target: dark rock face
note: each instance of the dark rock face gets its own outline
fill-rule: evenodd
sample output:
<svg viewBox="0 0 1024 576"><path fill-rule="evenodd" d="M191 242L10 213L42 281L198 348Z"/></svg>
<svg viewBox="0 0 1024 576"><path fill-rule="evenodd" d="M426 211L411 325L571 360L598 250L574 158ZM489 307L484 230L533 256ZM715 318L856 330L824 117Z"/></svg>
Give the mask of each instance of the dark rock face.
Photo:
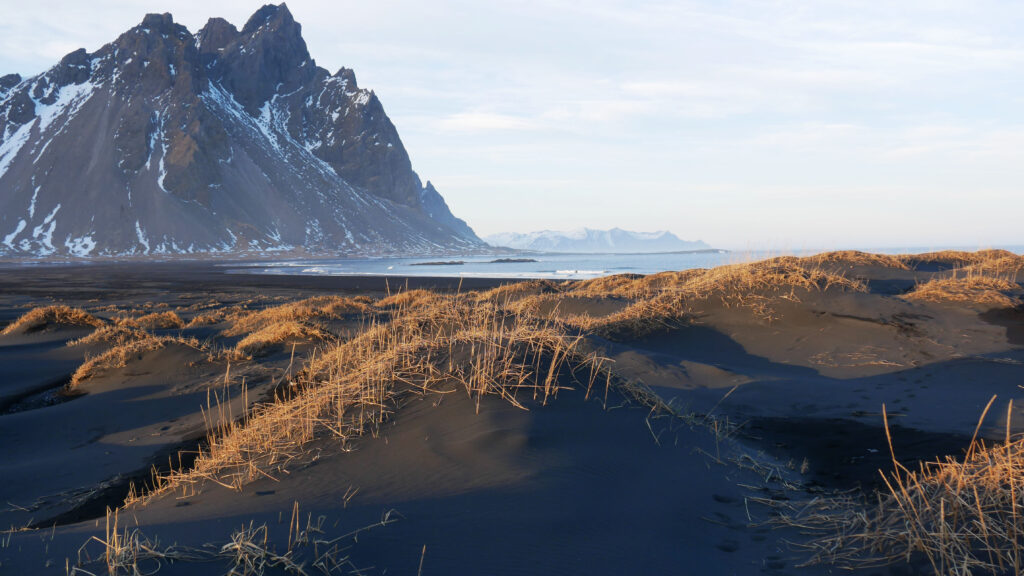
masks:
<svg viewBox="0 0 1024 576"><path fill-rule="evenodd" d="M107 256L154 253L171 254L268 250L346 254L439 253L483 246L464 221L455 218L432 185L422 186L394 127L374 93L358 88L353 71L343 68L333 76L310 58L298 24L284 5L262 7L240 30L216 17L194 36L168 14L148 14L141 23L94 53L74 51L48 72L26 80L17 75L0 76L0 254L11 256Z"/></svg>

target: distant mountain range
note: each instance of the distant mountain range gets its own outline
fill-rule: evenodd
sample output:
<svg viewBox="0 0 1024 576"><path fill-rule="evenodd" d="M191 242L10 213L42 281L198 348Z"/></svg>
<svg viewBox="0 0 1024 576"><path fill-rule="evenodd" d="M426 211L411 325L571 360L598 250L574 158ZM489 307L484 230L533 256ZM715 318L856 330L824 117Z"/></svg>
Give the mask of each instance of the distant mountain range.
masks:
<svg viewBox="0 0 1024 576"><path fill-rule="evenodd" d="M668 231L662 231L650 233L629 231L616 228L609 230L597 230L585 228L567 232L547 230L523 234L517 233L504 233L487 236L483 239L493 246L505 247L522 250L581 253L644 253L707 250L712 248L702 241L684 241Z"/></svg>
<svg viewBox="0 0 1024 576"><path fill-rule="evenodd" d="M422 184L397 133L374 92L358 87L353 70L342 68L333 74L316 65L288 8L283 4L262 6L241 29L215 17L194 35L167 14L148 14L141 23L95 52L74 51L45 73L26 79L14 74L0 77L0 255L11 257L82 257L169 254L237 253L275 251L345 255L436 254L484 247L466 223L454 216L431 183Z"/></svg>

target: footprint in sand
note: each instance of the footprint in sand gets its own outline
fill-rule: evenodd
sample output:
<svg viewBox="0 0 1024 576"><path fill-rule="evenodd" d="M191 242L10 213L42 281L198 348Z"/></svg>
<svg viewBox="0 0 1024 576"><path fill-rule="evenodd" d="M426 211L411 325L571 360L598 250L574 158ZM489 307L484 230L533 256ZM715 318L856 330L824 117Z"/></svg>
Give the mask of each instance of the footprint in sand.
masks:
<svg viewBox="0 0 1024 576"><path fill-rule="evenodd" d="M726 540L716 544L716 548L724 552L731 553L736 552L740 547L738 542L734 540Z"/></svg>

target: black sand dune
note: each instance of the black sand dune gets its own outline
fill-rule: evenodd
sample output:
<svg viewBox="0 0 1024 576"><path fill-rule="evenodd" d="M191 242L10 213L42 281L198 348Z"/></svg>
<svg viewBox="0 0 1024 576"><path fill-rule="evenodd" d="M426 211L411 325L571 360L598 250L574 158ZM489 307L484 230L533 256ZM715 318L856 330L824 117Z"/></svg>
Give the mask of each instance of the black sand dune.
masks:
<svg viewBox="0 0 1024 576"><path fill-rule="evenodd" d="M209 264L109 265L5 269L0 281L0 319L9 324L34 305L65 304L90 311L120 341L67 346L92 329L60 325L0 336L2 380L0 522L12 528L0 544L0 574L127 573L132 560L141 573L182 574L348 574L829 574L841 569L826 563L804 566L812 533L770 522L785 504L848 490L885 489L878 471L893 468L881 412L886 405L895 454L904 463L964 454L986 402L998 396L979 436L995 441L1019 429L1022 374L1020 286L935 299L911 294L948 268L923 256L919 268L890 266L849 255L814 264L861 283L782 290L750 283L742 292L724 275L705 297L693 292L693 274L566 284L529 283L489 292L499 282L412 279L397 290L393 279L249 276ZM225 476L200 481L197 490L168 488L116 512L123 546L108 548L114 509L134 490L153 489L151 472L189 471L212 423L238 420L251 409L301 400L315 380L302 380L302 368L368 331L455 306L467 313L493 305L500 311L488 331L511 329L526 317L570 333L580 354L597 353L610 379L593 381L575 355L547 376L561 390L546 402L523 391L512 394L522 408L494 394L479 398L449 376L423 390L407 387L381 405L388 415L359 436L319 434L273 463L265 461L240 488ZM484 347L433 349L430 365L471 381ZM119 366L98 367L69 390L66 385L83 362L119 345L138 341ZM921 556L854 574L934 574ZM178 327L145 329L143 316L172 311L181 319ZM551 350L536 356L532 385L543 381ZM54 389L61 395L52 402L33 398ZM225 437L260 425L253 419Z"/></svg>

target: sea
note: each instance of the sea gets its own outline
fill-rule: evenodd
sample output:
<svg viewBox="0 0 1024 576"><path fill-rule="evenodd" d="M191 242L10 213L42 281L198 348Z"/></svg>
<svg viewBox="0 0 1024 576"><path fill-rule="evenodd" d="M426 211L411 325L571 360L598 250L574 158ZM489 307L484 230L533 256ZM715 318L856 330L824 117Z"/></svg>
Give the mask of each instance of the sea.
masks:
<svg viewBox="0 0 1024 576"><path fill-rule="evenodd" d="M534 253L481 255L434 258L371 258L264 261L245 265L232 264L230 272L283 275L431 277L575 280L627 273L636 274L649 274L671 270L675 271L749 262L782 255L807 256L821 251L743 251L709 250L710 251L642 254L574 254ZM893 254L920 253L940 248L868 248L869 252ZM999 247L1024 255L1024 245ZM940 249L978 250L978 248L953 247Z"/></svg>

